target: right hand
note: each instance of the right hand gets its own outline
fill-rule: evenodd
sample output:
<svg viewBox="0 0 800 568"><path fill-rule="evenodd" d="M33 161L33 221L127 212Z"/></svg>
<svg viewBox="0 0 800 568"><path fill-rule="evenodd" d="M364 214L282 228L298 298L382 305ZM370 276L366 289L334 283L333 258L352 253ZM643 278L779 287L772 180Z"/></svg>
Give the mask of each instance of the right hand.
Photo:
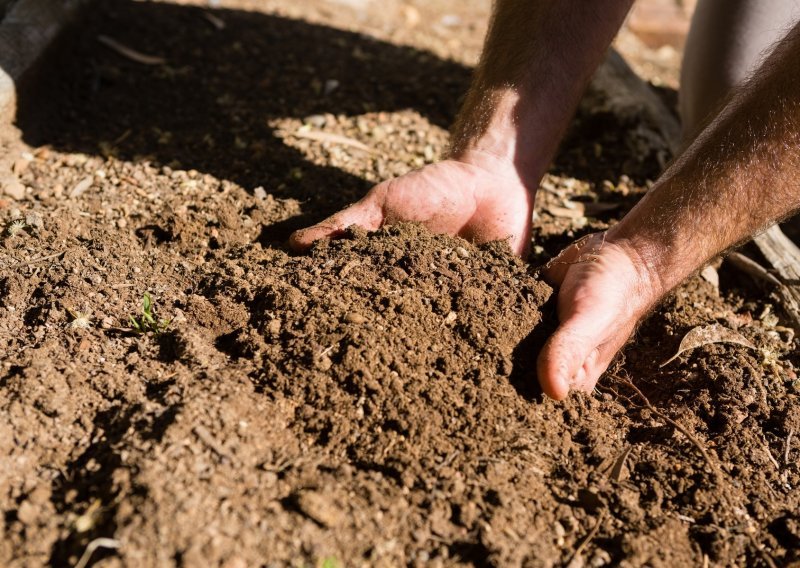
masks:
<svg viewBox="0 0 800 568"><path fill-rule="evenodd" d="M564 399L571 390L591 392L600 377L632 334L639 320L651 310L667 291L663 283L644 260L639 251L626 239L615 240L612 231L588 235L570 246L548 264L543 275L558 290L558 314L560 325L547 342L538 356L537 374L543 391L554 400Z"/></svg>
<svg viewBox="0 0 800 568"><path fill-rule="evenodd" d="M460 236L476 243L506 239L514 252L519 255L527 254L530 244L531 220L535 190L528 190L510 166L505 174L499 174L485 167L461 160L449 159L385 182L374 187L360 200L316 225L294 232L290 237L290 245L297 250L306 250L316 239L340 237L348 226L355 225L374 231L384 225L406 222L419 222L433 232Z"/></svg>

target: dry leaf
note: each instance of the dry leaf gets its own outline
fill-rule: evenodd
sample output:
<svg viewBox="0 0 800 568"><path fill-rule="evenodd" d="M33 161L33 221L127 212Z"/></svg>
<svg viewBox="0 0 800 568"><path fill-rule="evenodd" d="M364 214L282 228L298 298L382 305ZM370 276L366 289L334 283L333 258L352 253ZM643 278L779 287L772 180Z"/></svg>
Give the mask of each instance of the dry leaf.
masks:
<svg viewBox="0 0 800 568"><path fill-rule="evenodd" d="M713 324L705 326L699 326L694 328L687 333L681 341L677 352L669 359L659 366L664 367L685 352L706 345L716 343L726 343L739 345L752 349L757 349L754 345L746 339L740 334L719 324Z"/></svg>

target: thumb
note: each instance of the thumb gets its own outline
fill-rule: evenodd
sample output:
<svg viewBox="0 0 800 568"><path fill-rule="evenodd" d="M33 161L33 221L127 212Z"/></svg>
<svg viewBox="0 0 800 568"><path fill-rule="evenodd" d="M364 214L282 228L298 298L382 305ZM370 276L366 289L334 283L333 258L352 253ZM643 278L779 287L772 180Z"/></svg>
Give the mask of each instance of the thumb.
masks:
<svg viewBox="0 0 800 568"><path fill-rule="evenodd" d="M335 238L341 236L350 225L357 225L368 230L376 230L382 225L384 218L382 209L368 196L347 208L310 227L296 231L289 236L289 246L296 251L303 251L307 249L317 240L324 238Z"/></svg>
<svg viewBox="0 0 800 568"><path fill-rule="evenodd" d="M544 393L555 400L563 400L571 390L591 391L599 378L607 368L617 351L623 346L630 331L612 335L609 339L609 332L615 323L593 314L574 315L560 325L541 350L537 362L537 372L539 381Z"/></svg>

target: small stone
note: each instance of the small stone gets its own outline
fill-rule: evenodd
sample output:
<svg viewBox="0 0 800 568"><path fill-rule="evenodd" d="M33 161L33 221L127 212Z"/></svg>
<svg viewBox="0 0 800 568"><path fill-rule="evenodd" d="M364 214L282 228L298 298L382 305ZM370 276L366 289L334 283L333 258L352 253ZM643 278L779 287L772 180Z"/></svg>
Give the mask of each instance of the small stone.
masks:
<svg viewBox="0 0 800 568"><path fill-rule="evenodd" d="M8 175L0 179L0 184L2 187L3 193L15 200L19 201L25 199L26 193L26 188L24 184L22 184L16 176Z"/></svg>
<svg viewBox="0 0 800 568"><path fill-rule="evenodd" d="M263 186L257 186L253 191L255 197L259 200L265 200L267 197L267 193Z"/></svg>
<svg viewBox="0 0 800 568"><path fill-rule="evenodd" d="M319 493L310 491L304 491L295 495L294 501L301 513L322 526L326 528L331 528L340 525L342 521L342 515L338 507L327 497Z"/></svg>
<svg viewBox="0 0 800 568"><path fill-rule="evenodd" d="M19 158L14 161L12 166L12 170L15 174L19 175L23 173L28 167L31 161L24 158Z"/></svg>
<svg viewBox="0 0 800 568"><path fill-rule="evenodd" d="M348 323L357 324L362 324L366 322L367 318L361 314L354 312L350 312L345 315L345 319Z"/></svg>
<svg viewBox="0 0 800 568"><path fill-rule="evenodd" d="M30 212L25 216L25 221L26 225L38 231L42 230L44 225L42 217L38 213L34 212Z"/></svg>
<svg viewBox="0 0 800 568"><path fill-rule="evenodd" d="M323 128L326 124L327 121L324 115L317 114L306 117L305 123L317 128Z"/></svg>
<svg viewBox="0 0 800 568"><path fill-rule="evenodd" d="M324 82L323 93L326 96L330 95L340 87L340 82L334 79L330 79Z"/></svg>
<svg viewBox="0 0 800 568"><path fill-rule="evenodd" d="M455 248L455 250L456 254L460 257L465 259L469 257L470 255L469 251L463 247L459 246Z"/></svg>
<svg viewBox="0 0 800 568"><path fill-rule="evenodd" d="M76 198L83 194L87 190L91 187L94 182L94 178L91 176L87 176L76 184L71 190L69 194L69 198Z"/></svg>
<svg viewBox="0 0 800 568"><path fill-rule="evenodd" d="M589 563L593 568L600 568L609 565L611 562L611 557L608 552L602 549L597 549L593 555Z"/></svg>
<svg viewBox="0 0 800 568"><path fill-rule="evenodd" d="M35 506L26 500L22 502L17 511L17 518L24 524L29 526L35 524L37 516L37 511Z"/></svg>

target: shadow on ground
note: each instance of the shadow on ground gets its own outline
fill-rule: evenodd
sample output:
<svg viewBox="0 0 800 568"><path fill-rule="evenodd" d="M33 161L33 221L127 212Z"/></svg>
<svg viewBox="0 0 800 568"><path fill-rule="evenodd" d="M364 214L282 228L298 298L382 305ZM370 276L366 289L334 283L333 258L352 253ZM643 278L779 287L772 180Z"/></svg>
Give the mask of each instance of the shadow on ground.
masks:
<svg viewBox="0 0 800 568"><path fill-rule="evenodd" d="M217 30L206 17L207 9L158 3L114 0L93 5L59 44L53 64L36 90L45 97L21 100L17 123L29 145L49 144L60 151L113 155L126 160L150 159L154 163L203 172L238 183L249 190L262 185L275 197L313 200L313 217L325 216L363 194L369 185L363 180L334 168L315 166L277 137L269 124L272 119L328 113L354 116L373 111L416 110L432 123L446 128L453 120L459 97L468 85L470 71L466 67L413 48L396 46L363 35L275 16L236 10L213 10L213 14L226 25ZM146 65L125 59L98 41L102 34L141 52L166 58L165 65ZM326 82L338 81L337 89L326 93ZM280 230L287 235L296 222Z"/></svg>

